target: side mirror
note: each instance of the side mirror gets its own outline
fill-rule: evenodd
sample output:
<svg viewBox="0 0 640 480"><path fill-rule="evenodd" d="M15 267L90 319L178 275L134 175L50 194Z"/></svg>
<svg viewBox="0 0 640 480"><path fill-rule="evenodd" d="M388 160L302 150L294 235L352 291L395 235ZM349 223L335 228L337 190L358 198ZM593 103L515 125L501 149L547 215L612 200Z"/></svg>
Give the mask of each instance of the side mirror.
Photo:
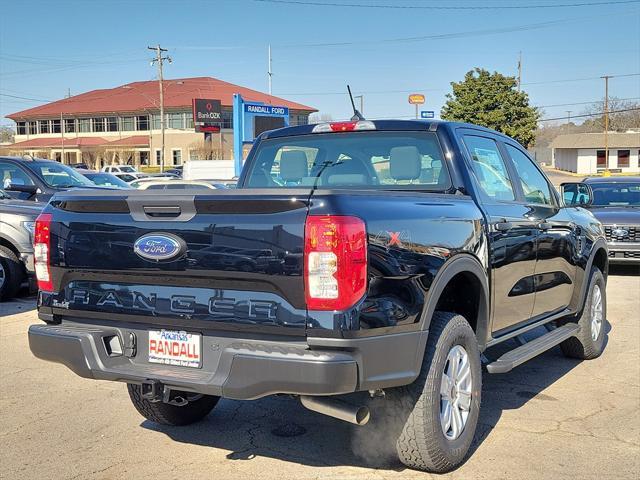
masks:
<svg viewBox="0 0 640 480"><path fill-rule="evenodd" d="M593 190L589 184L578 182L569 182L560 184L561 193L565 206L581 206L585 207L591 205L593 202Z"/></svg>
<svg viewBox="0 0 640 480"><path fill-rule="evenodd" d="M38 191L38 187L34 185L23 185L10 182L3 188L7 191L11 191L27 193L30 195L35 195Z"/></svg>

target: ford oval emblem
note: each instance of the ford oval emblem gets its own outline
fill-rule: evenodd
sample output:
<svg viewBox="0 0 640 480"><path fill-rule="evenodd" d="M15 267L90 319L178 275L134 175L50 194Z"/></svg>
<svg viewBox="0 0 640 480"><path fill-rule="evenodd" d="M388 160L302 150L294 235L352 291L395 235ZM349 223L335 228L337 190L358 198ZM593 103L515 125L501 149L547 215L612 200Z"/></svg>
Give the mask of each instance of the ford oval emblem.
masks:
<svg viewBox="0 0 640 480"><path fill-rule="evenodd" d="M134 252L141 257L145 259L157 261L164 260L168 260L176 257L182 253L184 242L177 237L167 234L154 233L145 235L137 239L134 245Z"/></svg>

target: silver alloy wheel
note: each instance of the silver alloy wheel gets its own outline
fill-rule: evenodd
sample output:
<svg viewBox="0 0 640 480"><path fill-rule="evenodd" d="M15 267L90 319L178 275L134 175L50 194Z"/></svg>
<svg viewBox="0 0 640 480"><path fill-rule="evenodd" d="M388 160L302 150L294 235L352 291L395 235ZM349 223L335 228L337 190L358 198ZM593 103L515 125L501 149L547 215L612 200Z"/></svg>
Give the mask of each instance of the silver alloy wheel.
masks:
<svg viewBox="0 0 640 480"><path fill-rule="evenodd" d="M442 376L440 392L440 421L442 430L447 439L455 440L462 434L468 419L471 406L473 382L469 355L461 345L455 345L449 351Z"/></svg>
<svg viewBox="0 0 640 480"><path fill-rule="evenodd" d="M0 289L2 288L5 282L6 276L4 267L2 263L0 261Z"/></svg>
<svg viewBox="0 0 640 480"><path fill-rule="evenodd" d="M595 284L592 295L591 304L591 332L592 340L595 341L598 339L603 323L603 313L602 294L599 285Z"/></svg>

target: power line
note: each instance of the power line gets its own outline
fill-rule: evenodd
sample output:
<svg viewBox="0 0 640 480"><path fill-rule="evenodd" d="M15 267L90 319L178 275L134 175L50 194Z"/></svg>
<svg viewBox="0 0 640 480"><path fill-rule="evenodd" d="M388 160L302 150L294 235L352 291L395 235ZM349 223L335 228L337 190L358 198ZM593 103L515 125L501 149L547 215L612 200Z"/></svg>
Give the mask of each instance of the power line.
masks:
<svg viewBox="0 0 640 480"><path fill-rule="evenodd" d="M640 0L617 0L590 2L560 3L554 4L512 5L415 5L381 4L343 3L313 1L291 0L253 0L254 2L290 5L332 7L362 8L369 9L392 9L415 10L503 10L530 9L545 9L560 8L619 5L640 3Z"/></svg>

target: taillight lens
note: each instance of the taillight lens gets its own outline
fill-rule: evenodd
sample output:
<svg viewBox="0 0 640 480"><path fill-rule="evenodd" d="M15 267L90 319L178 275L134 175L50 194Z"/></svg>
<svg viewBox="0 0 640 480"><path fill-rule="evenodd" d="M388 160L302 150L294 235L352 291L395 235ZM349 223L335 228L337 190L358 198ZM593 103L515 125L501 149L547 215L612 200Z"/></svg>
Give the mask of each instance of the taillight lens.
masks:
<svg viewBox="0 0 640 480"><path fill-rule="evenodd" d="M367 285L367 242L366 227L363 221L356 217L323 215L325 216L308 216L305 225L305 249L304 254L305 292L307 308L311 310L342 310L352 307L365 293Z"/></svg>
<svg viewBox="0 0 640 480"><path fill-rule="evenodd" d="M34 235L34 249L35 271L39 290L48 291L52 291L53 287L50 272L50 259L51 237L50 231L52 215L47 213L41 213L36 220Z"/></svg>

